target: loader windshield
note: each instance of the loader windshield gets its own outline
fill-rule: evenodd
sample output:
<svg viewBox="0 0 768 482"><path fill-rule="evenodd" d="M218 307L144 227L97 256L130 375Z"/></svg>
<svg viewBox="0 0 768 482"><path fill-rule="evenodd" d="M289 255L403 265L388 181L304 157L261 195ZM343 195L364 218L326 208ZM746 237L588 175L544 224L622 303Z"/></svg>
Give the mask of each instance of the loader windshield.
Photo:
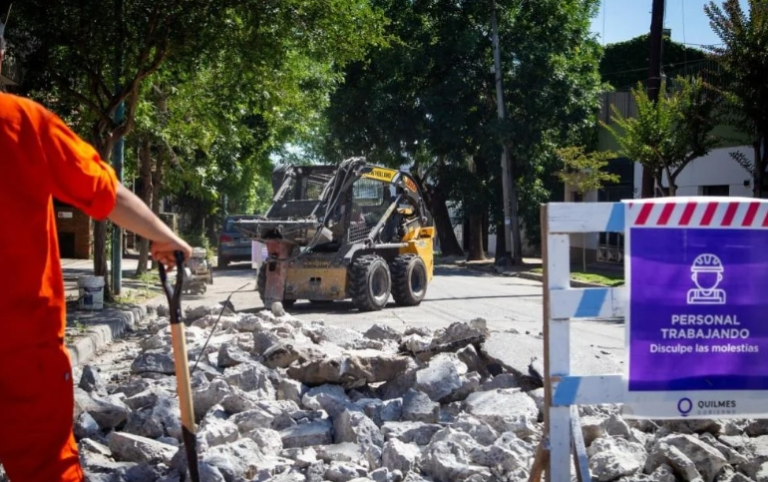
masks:
<svg viewBox="0 0 768 482"><path fill-rule="evenodd" d="M311 166L309 167L298 167L287 170L279 189L276 193L276 199L268 214L267 218L278 219L297 219L310 217L321 200L322 194L326 185L333 177L336 168L329 166Z"/></svg>
<svg viewBox="0 0 768 482"><path fill-rule="evenodd" d="M320 201L323 190L325 186L332 176L319 174L310 175L294 178L289 178L285 181L288 183L288 189L282 201Z"/></svg>

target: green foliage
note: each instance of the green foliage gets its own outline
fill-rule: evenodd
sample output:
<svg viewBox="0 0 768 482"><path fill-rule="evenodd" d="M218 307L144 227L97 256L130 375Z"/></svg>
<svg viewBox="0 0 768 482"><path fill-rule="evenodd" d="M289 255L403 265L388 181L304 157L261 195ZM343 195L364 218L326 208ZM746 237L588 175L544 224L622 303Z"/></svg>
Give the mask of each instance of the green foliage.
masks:
<svg viewBox="0 0 768 482"><path fill-rule="evenodd" d="M386 18L366 0L197 0L188 3L175 0L127 0L64 2L29 0L14 6L12 28L6 33L13 46L13 55L23 62L26 75L22 93L40 100L68 120L108 158L113 140L136 129L137 138L128 140L134 146L139 138L151 138L154 158L168 156L164 194L182 193L218 207L222 196L245 201L235 203L237 208L263 206L263 187L254 187L260 177L268 177L271 170L270 154L281 150L288 143L305 141L322 123L321 113L330 93L343 78L341 69L349 62L362 58L370 46L385 45ZM119 101L127 101L127 120L120 126L110 119ZM113 76L119 52L121 58L120 91L114 92ZM131 149L127 151L128 174L136 174L139 167ZM122 1L122 13L115 8Z"/></svg>
<svg viewBox="0 0 768 482"><path fill-rule="evenodd" d="M345 71L345 83L332 95L320 148L330 159L362 154L377 162L395 166L406 165L451 200L461 202L463 215L491 213L491 224L498 224L502 217L500 157L502 142L506 142L512 155L521 219L529 237L538 231L538 202L547 198L552 185L553 148L562 144L583 143L593 132L601 84L597 67L602 49L589 35L590 20L599 4L596 0L497 1L507 120L501 123L497 118L490 23L491 2L432 0L376 0L390 19L387 34L395 39L387 46L372 50L365 61L352 63Z"/></svg>
<svg viewBox="0 0 768 482"><path fill-rule="evenodd" d="M637 107L637 115L633 117L624 117L614 105L611 122L616 126L600 122L614 137L619 145L619 155L640 163L654 174L657 186L661 186L662 176L666 174L670 195L675 195L675 180L682 170L696 158L706 155L717 144L718 139L711 133L718 121L716 112L721 97L700 78L685 79L681 77L676 79L673 89L667 93L667 84L663 82L656 103L650 99L645 89L640 84L631 91Z"/></svg>
<svg viewBox="0 0 768 482"><path fill-rule="evenodd" d="M204 248L206 252L206 260L211 261L215 256L215 252L211 242L207 235L201 231L189 230L181 233L182 238L186 240L191 246L196 247Z"/></svg>
<svg viewBox="0 0 768 482"><path fill-rule="evenodd" d="M731 153L732 157L752 175L755 195L760 198L764 192L764 174L768 165L768 90L768 56L765 49L768 44L768 3L758 0L747 0L748 12L744 12L738 0L725 0L721 7L712 1L705 5L705 11L710 21L710 26L724 45L708 48L724 71L721 87L726 99L727 114L728 121L743 132L752 134L755 154L752 160L740 153Z"/></svg>
<svg viewBox="0 0 768 482"><path fill-rule="evenodd" d="M600 61L600 73L602 80L617 90L621 90L635 86L639 82L645 83L648 77L649 57L649 35L645 34L626 41L609 44L604 47L604 54ZM700 49L689 47L683 44L675 42L668 36L664 36L662 49L664 70L669 78L696 70L707 65L707 53Z"/></svg>
<svg viewBox="0 0 768 482"><path fill-rule="evenodd" d="M609 152L601 151L585 152L584 146L570 146L556 150L556 154L562 159L564 169L558 172L558 177L577 192L583 194L601 189L607 183L616 183L620 180L618 175L609 173L604 170L614 156Z"/></svg>

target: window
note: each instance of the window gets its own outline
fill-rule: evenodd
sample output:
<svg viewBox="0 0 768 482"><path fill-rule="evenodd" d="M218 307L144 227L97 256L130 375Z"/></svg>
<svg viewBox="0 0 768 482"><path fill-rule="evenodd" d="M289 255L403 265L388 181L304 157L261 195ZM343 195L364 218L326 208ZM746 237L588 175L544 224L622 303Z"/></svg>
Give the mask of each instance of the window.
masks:
<svg viewBox="0 0 768 482"><path fill-rule="evenodd" d="M729 185L712 185L708 186L701 186L701 195L706 196L729 196L730 192Z"/></svg>
<svg viewBox="0 0 768 482"><path fill-rule="evenodd" d="M380 206L384 200L384 184L380 181L365 178L361 178L354 182L353 189L354 200L357 205L364 206Z"/></svg>

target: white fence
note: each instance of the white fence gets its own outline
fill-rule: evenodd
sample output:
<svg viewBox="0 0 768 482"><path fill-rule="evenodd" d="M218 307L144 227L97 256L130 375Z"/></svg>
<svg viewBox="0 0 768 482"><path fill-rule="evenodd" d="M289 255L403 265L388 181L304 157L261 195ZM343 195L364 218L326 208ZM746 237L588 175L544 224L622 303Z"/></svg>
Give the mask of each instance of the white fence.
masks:
<svg viewBox="0 0 768 482"><path fill-rule="evenodd" d="M768 200L727 197L675 197L619 203L553 203L541 207L544 289L545 437L542 448L548 448L549 463L534 465L532 480L544 464L550 481L571 481L571 454L580 481L591 480L579 419L578 405L621 404L626 417L659 419L692 418L765 418L768 414L768 369L761 354L768 350L768 330L763 319L768 306L763 290L768 281ZM581 376L570 372L570 319L614 318L624 316L626 329L625 345L627 362L624 373ZM570 288L570 234L595 232L624 233L627 249L624 259L627 276L625 288ZM718 317L739 329L675 329L689 319L714 320ZM660 354L670 331L687 333L668 337L680 350L670 358ZM637 310L639 322L631 322Z"/></svg>
<svg viewBox="0 0 768 482"><path fill-rule="evenodd" d="M546 396L545 431L548 435L549 455L549 480L556 482L570 482L571 462L570 457L573 452L577 474L582 481L590 480L587 457L578 416L578 405L587 404L620 403L624 394L621 374L601 376L577 376L570 373L570 320L576 318L593 318L618 317L623 315L626 297L624 288L570 288L570 257L569 234L577 233L624 232L624 206L620 203L554 203L542 206L542 250L544 266L544 324L545 392Z"/></svg>

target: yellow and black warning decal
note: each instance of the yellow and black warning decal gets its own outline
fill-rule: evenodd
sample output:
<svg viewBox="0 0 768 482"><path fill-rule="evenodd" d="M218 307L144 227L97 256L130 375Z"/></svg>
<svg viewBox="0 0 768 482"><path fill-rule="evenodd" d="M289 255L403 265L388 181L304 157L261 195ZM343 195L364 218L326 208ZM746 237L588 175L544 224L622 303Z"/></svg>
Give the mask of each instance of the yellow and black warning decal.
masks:
<svg viewBox="0 0 768 482"><path fill-rule="evenodd" d="M403 176L403 181L405 186L411 191L415 193L417 192L417 187L414 181L408 177L407 176Z"/></svg>
<svg viewBox="0 0 768 482"><path fill-rule="evenodd" d="M392 182L395 177L398 173L398 171L389 169L381 168L376 167L371 169L371 170L362 174L362 177L373 179L385 182Z"/></svg>

